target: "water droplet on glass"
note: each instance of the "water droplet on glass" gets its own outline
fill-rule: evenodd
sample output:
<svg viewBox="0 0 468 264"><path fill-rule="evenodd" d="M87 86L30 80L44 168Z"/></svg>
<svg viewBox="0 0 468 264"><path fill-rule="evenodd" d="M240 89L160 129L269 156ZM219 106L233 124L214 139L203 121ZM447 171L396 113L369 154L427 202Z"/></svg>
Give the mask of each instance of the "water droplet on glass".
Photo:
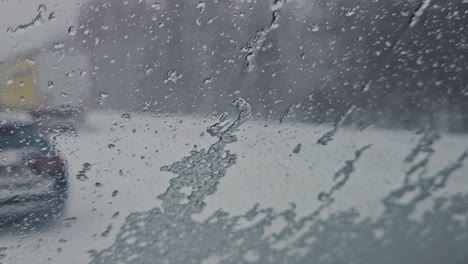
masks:
<svg viewBox="0 0 468 264"><path fill-rule="evenodd" d="M367 82L363 85L361 90L362 92L366 92L369 91L370 87L370 82L369 81Z"/></svg>
<svg viewBox="0 0 468 264"><path fill-rule="evenodd" d="M86 181L88 178L86 174L88 172L89 172L92 166L91 164L86 162L87 163L83 163L83 166L81 172L80 170L76 176L77 179L81 181Z"/></svg>
<svg viewBox="0 0 468 264"><path fill-rule="evenodd" d="M115 148L115 145L113 144L108 144L108 148L110 149Z"/></svg>
<svg viewBox="0 0 468 264"><path fill-rule="evenodd" d="M104 98L104 99L108 97L109 96L106 92L100 91L100 97Z"/></svg>
<svg viewBox="0 0 468 264"><path fill-rule="evenodd" d="M315 24L313 25L312 26L307 28L308 31L316 32L320 30L318 29L320 29L318 25Z"/></svg>
<svg viewBox="0 0 468 264"><path fill-rule="evenodd" d="M284 5L286 1L287 0L270 0L270 8L272 11L276 11L281 9Z"/></svg>
<svg viewBox="0 0 468 264"><path fill-rule="evenodd" d="M116 197L118 193L118 190L114 190L112 193L112 197Z"/></svg>
<svg viewBox="0 0 468 264"><path fill-rule="evenodd" d="M174 83L178 83L177 82L181 77L182 79L182 74L178 74L178 72L174 70L172 71L168 71L167 76L169 77L163 81L165 83L169 82L169 81Z"/></svg>
<svg viewBox="0 0 468 264"><path fill-rule="evenodd" d="M71 77L74 76L74 71L67 71L66 74L67 77Z"/></svg>
<svg viewBox="0 0 468 264"><path fill-rule="evenodd" d="M296 144L296 146L293 150L292 152L295 154L296 154L300 153L301 149L301 145L302 146L300 142L297 146Z"/></svg>
<svg viewBox="0 0 468 264"><path fill-rule="evenodd" d="M123 113L121 117L125 119L130 119L130 114L128 113L124 113L124 115Z"/></svg>
<svg viewBox="0 0 468 264"><path fill-rule="evenodd" d="M26 62L31 65L34 65L35 64L35 60L30 58L26 58Z"/></svg>
<svg viewBox="0 0 468 264"><path fill-rule="evenodd" d="M25 102L25 97L24 96L20 96L20 102Z"/></svg>
<svg viewBox="0 0 468 264"><path fill-rule="evenodd" d="M49 15L48 19L49 21L54 20L55 20L56 17L54 12L51 12Z"/></svg>
<svg viewBox="0 0 468 264"><path fill-rule="evenodd" d="M158 10L160 9L160 4L156 2L157 3L153 3L151 6L151 8Z"/></svg>
<svg viewBox="0 0 468 264"><path fill-rule="evenodd" d="M46 5L42 4L41 3L38 7L38 10L37 11L41 13L43 12L47 12L47 8Z"/></svg>
<svg viewBox="0 0 468 264"><path fill-rule="evenodd" d="M68 29L68 34L71 36L75 36L76 34L76 30L74 26L70 26Z"/></svg>
<svg viewBox="0 0 468 264"><path fill-rule="evenodd" d="M50 89L54 88L54 83L52 81L48 81L48 89Z"/></svg>
<svg viewBox="0 0 468 264"><path fill-rule="evenodd" d="M201 9L205 8L205 6L206 4L202 1L200 2L196 5L197 10L198 9L203 8Z"/></svg>
<svg viewBox="0 0 468 264"><path fill-rule="evenodd" d="M59 49L64 47L64 42L60 41L56 42L54 42L53 46L55 49Z"/></svg>
<svg viewBox="0 0 468 264"><path fill-rule="evenodd" d="M322 192L318 195L318 200L322 202L329 201L331 198L329 194Z"/></svg>
<svg viewBox="0 0 468 264"><path fill-rule="evenodd" d="M87 71L86 70L82 70L80 73L81 78L82 77L86 75L87 73Z"/></svg>
<svg viewBox="0 0 468 264"><path fill-rule="evenodd" d="M223 127L220 123L216 123L212 125L207 128L206 131L207 132L213 137L219 134L220 131L222 130L224 126Z"/></svg>
<svg viewBox="0 0 468 264"><path fill-rule="evenodd" d="M153 69L146 69L145 71L145 75L150 75L153 71Z"/></svg>
<svg viewBox="0 0 468 264"><path fill-rule="evenodd" d="M345 15L345 16L349 17L354 15L355 13L355 12L354 8L349 8L351 9L347 9Z"/></svg>
<svg viewBox="0 0 468 264"><path fill-rule="evenodd" d="M227 112L223 112L219 117L219 122L225 122L227 120L228 114Z"/></svg>
<svg viewBox="0 0 468 264"><path fill-rule="evenodd" d="M213 78L209 77L211 78L205 78L203 82L204 84L208 84L213 82Z"/></svg>
<svg viewBox="0 0 468 264"><path fill-rule="evenodd" d="M61 95L63 97L67 97L69 95L66 93L62 92Z"/></svg>
<svg viewBox="0 0 468 264"><path fill-rule="evenodd" d="M100 91L99 97L94 101L99 105L102 105L104 103L104 99L108 97L109 96L106 92Z"/></svg>
<svg viewBox="0 0 468 264"><path fill-rule="evenodd" d="M6 84L9 85L13 84L13 80L12 79L8 77L6 80Z"/></svg>

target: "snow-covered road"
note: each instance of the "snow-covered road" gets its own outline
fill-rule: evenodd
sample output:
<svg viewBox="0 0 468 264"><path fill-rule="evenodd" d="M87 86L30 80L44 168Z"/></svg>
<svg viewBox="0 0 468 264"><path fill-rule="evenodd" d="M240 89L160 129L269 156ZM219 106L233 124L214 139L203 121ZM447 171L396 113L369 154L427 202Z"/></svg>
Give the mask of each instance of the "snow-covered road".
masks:
<svg viewBox="0 0 468 264"><path fill-rule="evenodd" d="M157 196L165 191L173 174L160 171L160 167L180 160L194 149L207 148L218 139L204 131L217 120L203 117L145 115L130 113L130 119L118 112L98 112L90 114L86 125L76 134L65 134L58 137L57 145L69 164L70 180L70 194L64 218L42 232L22 234L4 234L0 236L0 247L7 247L1 253L7 254L0 262L9 263L85 263L90 261L88 250L101 250L111 245L126 216L135 211L144 211L162 205ZM201 214L195 216L196 220L204 219L220 208L232 214L243 214L255 204L280 210L288 209L291 203L295 203L299 214L309 214L322 204L317 198L320 192L329 190L334 184L333 176L354 158L357 150L369 145L353 163L353 170L342 188L333 193L334 203L320 215L325 218L330 212L355 207L363 217L377 217L383 210L382 199L392 190L402 185L405 173L424 155L419 155L412 164L404 160L418 144L423 136L412 131L392 131L370 128L360 131L341 127L327 146L317 144L317 140L331 127L292 123L272 123L260 121L251 121L242 125L236 134L238 141L228 146L229 151L238 155L236 164L229 168L225 177L221 179L217 192L205 200L207 206ZM444 135L431 146L434 150L424 174L430 176L455 161L468 147L468 137L463 135ZM468 193L468 165L457 170L450 176L447 186L433 195L453 194L459 192ZM86 162L92 165L85 182L78 180L76 176Z"/></svg>

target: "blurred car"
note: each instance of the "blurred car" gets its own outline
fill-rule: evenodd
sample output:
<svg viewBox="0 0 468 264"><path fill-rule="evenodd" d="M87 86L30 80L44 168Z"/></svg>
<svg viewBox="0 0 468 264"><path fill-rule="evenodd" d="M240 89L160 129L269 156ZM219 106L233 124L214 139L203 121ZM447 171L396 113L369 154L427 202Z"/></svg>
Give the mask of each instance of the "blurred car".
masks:
<svg viewBox="0 0 468 264"><path fill-rule="evenodd" d="M26 118L13 120L3 119L0 114L0 225L29 223L47 219L55 219L62 214L67 196L67 168L65 160L56 152L53 145L35 122L26 121Z"/></svg>
<svg viewBox="0 0 468 264"><path fill-rule="evenodd" d="M40 127L45 128L49 128L65 130L71 130L75 129L84 123L86 119L86 113L80 109L74 108L67 108L63 107L63 108L44 111L39 110L31 112L31 116L35 119Z"/></svg>

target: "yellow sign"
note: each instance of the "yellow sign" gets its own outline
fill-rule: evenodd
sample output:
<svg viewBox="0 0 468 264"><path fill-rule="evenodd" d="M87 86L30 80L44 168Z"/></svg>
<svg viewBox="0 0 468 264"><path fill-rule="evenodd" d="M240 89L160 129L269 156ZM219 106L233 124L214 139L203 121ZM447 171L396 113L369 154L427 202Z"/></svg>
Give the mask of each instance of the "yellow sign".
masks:
<svg viewBox="0 0 468 264"><path fill-rule="evenodd" d="M33 110L37 105L37 91L35 71L35 66L31 63L24 59L22 59L0 71L0 106L10 108L28 110Z"/></svg>

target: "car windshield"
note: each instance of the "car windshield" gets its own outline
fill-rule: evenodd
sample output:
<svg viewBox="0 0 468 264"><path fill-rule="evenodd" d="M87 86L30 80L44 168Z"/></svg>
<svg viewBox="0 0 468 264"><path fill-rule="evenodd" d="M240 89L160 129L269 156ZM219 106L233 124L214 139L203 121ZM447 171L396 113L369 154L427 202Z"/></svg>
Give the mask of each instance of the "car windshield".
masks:
<svg viewBox="0 0 468 264"><path fill-rule="evenodd" d="M468 55L468 0L190 0L0 0L0 263L314 263L321 264L428 263L468 264Z"/></svg>
<svg viewBox="0 0 468 264"><path fill-rule="evenodd" d="M16 123L10 122L12 123L0 123L0 151L5 149L16 148L23 148L36 147L40 146L44 147L46 143L46 134L42 134L36 127L30 124L26 124Z"/></svg>

